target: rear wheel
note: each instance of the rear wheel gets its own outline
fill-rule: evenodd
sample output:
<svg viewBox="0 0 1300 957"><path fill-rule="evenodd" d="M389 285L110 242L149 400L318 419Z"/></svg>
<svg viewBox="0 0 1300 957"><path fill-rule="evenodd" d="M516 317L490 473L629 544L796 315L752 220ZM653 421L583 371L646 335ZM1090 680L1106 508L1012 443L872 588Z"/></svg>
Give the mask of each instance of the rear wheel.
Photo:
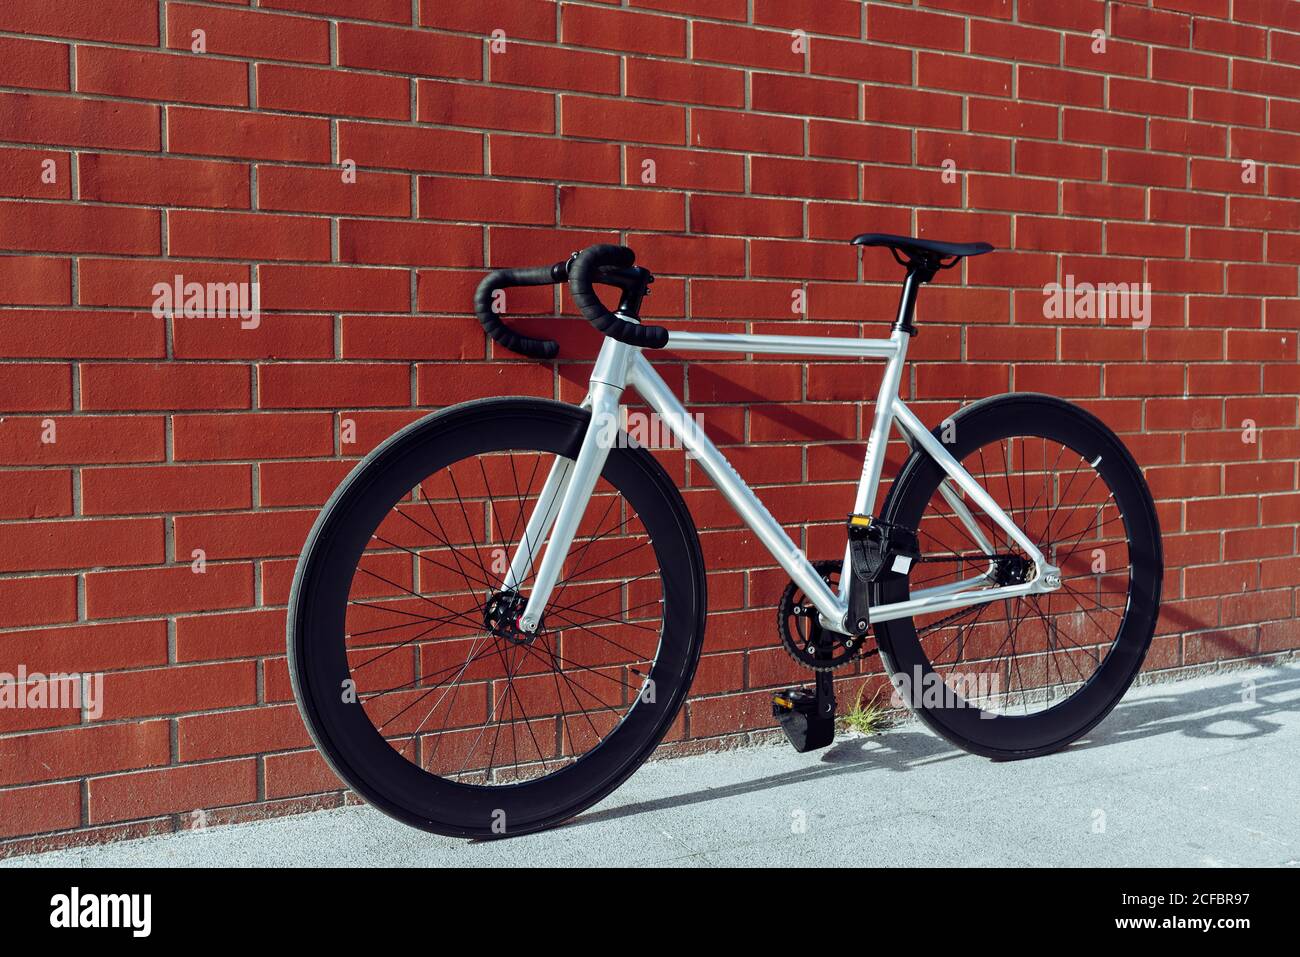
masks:
<svg viewBox="0 0 1300 957"><path fill-rule="evenodd" d="M523 599L502 581L552 466L571 468L590 420L587 411L559 403L528 399L499 399L456 406L415 423L376 449L345 480L321 513L300 559L290 603L289 662L297 701L317 745L340 777L369 803L409 824L447 835L478 837L514 835L551 827L605 797L646 759L670 727L687 692L700 651L706 603L704 570L694 526L675 486L649 452L628 446L612 449L535 636L516 630ZM518 589L526 596L531 574Z"/></svg>
<svg viewBox="0 0 1300 957"><path fill-rule="evenodd" d="M1061 587L1056 591L876 624L881 653L907 703L931 728L964 749L991 757L1029 757L1062 748L1095 726L1119 700L1138 673L1155 629L1163 569L1157 513L1140 470L1119 439L1092 414L1053 397L1021 393L988 399L963 409L934 434L1061 572ZM922 555L906 583L911 594L946 586L985 587L1023 582L1033 575L1033 562L979 509L965 500L930 456L917 452L905 464L882 510L882 518L917 530ZM973 516L976 530L962 521L962 510Z"/></svg>

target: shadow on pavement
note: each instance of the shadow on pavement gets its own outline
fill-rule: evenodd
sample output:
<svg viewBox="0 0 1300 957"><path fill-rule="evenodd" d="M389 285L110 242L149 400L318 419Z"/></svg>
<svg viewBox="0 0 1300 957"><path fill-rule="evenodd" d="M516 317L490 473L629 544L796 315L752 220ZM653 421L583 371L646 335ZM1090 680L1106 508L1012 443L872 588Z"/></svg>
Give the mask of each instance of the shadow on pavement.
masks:
<svg viewBox="0 0 1300 957"><path fill-rule="evenodd" d="M1242 740L1269 735L1282 726L1268 719L1271 715L1300 711L1300 676L1290 670L1248 675L1242 681L1123 701L1087 736L1068 750L1089 749L1157 735L1181 734L1206 739ZM754 793L777 787L875 769L901 771L963 757L967 755L916 724L877 736L840 739L808 767L734 784L696 790L665 798L644 801L584 814L564 825L562 829Z"/></svg>

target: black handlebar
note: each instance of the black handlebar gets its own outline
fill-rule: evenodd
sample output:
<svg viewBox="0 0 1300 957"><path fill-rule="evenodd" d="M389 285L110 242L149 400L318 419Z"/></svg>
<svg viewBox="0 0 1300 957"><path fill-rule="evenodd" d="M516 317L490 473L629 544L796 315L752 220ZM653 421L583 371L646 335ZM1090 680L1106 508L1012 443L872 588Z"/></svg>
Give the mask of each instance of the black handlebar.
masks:
<svg viewBox="0 0 1300 957"><path fill-rule="evenodd" d="M601 333L626 344L646 348L663 348L668 342L668 330L660 326L642 325L628 321L606 310L592 288L592 282L610 281L606 278L611 270L631 270L635 261L635 253L627 247L608 244L596 244L582 251L569 266L569 286L572 297L587 320Z"/></svg>
<svg viewBox="0 0 1300 957"><path fill-rule="evenodd" d="M560 262L551 266L520 269L499 269L488 274L476 289L474 300L475 313L486 333L506 349L530 358L551 359L558 354L559 346L555 340L529 337L515 332L504 323L493 307L493 296L497 290L511 287L549 285L563 282L567 276L567 262Z"/></svg>
<svg viewBox="0 0 1300 957"><path fill-rule="evenodd" d="M631 322L607 310L592 289L593 283L612 285L624 290L628 300L638 305L653 277L647 270L634 267L635 255L630 248L608 244L596 244L576 254L569 260L545 267L497 270L488 274L477 288L474 299L475 312L486 333L505 348L530 358L552 359L559 353L556 340L529 337L517 333L504 323L493 307L493 297L498 290L513 287L557 284L568 281L571 293L583 316L601 333L624 343L645 348L663 348L668 342L668 329Z"/></svg>

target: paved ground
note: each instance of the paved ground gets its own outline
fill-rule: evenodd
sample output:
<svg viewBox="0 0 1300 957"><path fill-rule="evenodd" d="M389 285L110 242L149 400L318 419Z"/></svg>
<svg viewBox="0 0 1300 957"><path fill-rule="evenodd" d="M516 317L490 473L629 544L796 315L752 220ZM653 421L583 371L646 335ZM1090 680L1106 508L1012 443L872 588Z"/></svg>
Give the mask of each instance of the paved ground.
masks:
<svg viewBox="0 0 1300 957"><path fill-rule="evenodd" d="M560 830L503 841L471 844L406 829L368 808L356 807L2 861L0 866L274 865L417 866L569 865L1009 865L1300 866L1300 665L1247 671L1136 689L1093 734L1061 754L1026 762L994 763L958 752L914 722L875 737L842 739L825 751L800 756L784 745L661 761L645 766L611 798Z"/></svg>

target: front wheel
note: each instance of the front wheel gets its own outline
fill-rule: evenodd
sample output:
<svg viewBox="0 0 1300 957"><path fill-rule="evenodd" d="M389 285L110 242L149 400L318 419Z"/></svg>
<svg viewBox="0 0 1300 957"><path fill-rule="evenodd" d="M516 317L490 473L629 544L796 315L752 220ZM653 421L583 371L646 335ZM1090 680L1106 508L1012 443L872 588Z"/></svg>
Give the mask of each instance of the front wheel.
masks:
<svg viewBox="0 0 1300 957"><path fill-rule="evenodd" d="M1038 394L1013 394L980 401L961 410L934 434L1060 572L1059 590L881 623L875 627L881 654L908 706L935 731L965 750L995 758L1029 757L1057 750L1089 731L1113 708L1138 673L1155 629L1164 566L1157 513L1141 471L1119 439L1095 416L1060 399ZM1033 574L1032 562L984 513L963 497L932 457L917 451L904 465L882 509L882 518L917 530L921 554L906 583L912 597L929 589L988 587L1021 583Z"/></svg>
<svg viewBox="0 0 1300 957"><path fill-rule="evenodd" d="M701 649L706 605L704 569L696 532L676 486L650 454L626 441L612 448L536 634L521 633L516 626L531 575L512 590L503 581L552 470L561 476L572 466L591 419L588 411L556 402L519 398L466 403L429 416L394 435L359 464L324 506L299 561L289 605L288 655L295 696L315 743L340 778L369 803L405 823L446 835L483 838L522 834L554 826L608 795L645 760L669 730L688 690ZM535 572L545 546L526 546Z"/></svg>

